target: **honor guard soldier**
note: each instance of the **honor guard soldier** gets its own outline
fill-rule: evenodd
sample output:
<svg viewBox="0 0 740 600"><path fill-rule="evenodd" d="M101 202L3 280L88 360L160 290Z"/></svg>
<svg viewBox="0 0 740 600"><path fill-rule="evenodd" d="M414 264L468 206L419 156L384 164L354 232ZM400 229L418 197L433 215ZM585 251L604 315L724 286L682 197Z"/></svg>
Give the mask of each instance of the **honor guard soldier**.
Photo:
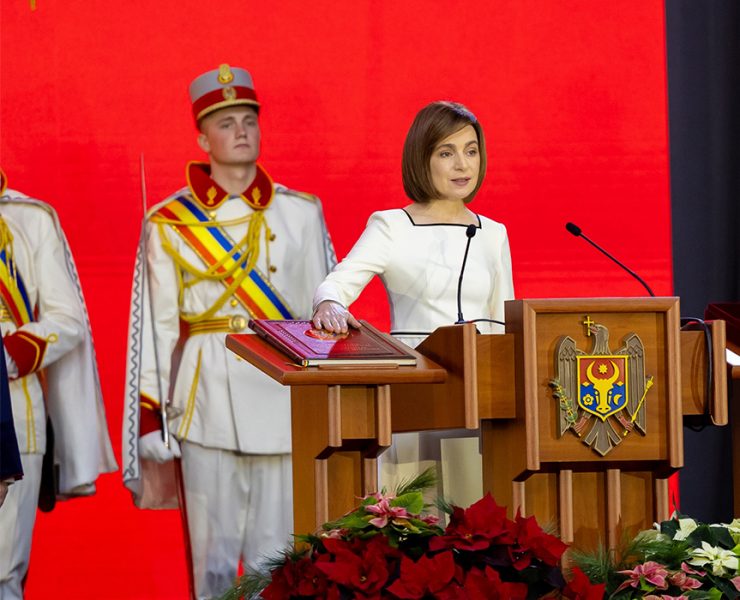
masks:
<svg viewBox="0 0 740 600"><path fill-rule="evenodd" d="M22 465L14 427L7 370L5 357L4 346L0 342L0 507L2 507L10 485L16 481L22 479Z"/></svg>
<svg viewBox="0 0 740 600"><path fill-rule="evenodd" d="M132 295L123 442L124 480L139 507L160 508L177 506L177 486L172 485L172 476L179 467L184 496L179 503L187 524L195 598L219 596L233 584L240 560L251 568L289 543L292 523L291 425L289 391L226 349L225 335L245 331L249 319L307 319L311 316L312 292L336 263L319 200L314 196L293 191L275 182L258 160L260 152L260 107L249 72L223 65L196 78L189 87L199 146L208 155L209 163L191 162L186 166L186 186L147 212L136 265Z"/></svg>
<svg viewBox="0 0 740 600"><path fill-rule="evenodd" d="M0 513L0 597L5 600L23 598L22 584L28 569L31 542L44 462L57 460L59 478L51 492L66 498L93 494L98 474L115 470L116 466L108 434L88 318L74 262L54 209L47 204L6 188L5 176L0 172L0 328L2 332L14 423L24 478L10 486ZM53 426L55 447L47 449L47 412Z"/></svg>

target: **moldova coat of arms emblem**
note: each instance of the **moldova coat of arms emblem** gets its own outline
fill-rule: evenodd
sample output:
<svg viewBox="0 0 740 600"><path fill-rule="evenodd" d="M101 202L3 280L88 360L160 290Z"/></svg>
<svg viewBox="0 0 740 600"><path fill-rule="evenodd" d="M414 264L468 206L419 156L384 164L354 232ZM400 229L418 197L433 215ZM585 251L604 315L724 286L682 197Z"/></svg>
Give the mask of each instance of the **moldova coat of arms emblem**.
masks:
<svg viewBox="0 0 740 600"><path fill-rule="evenodd" d="M620 443L631 432L637 432L644 436L647 432L645 399L648 391L653 386L653 376L645 377L644 345L636 333L629 334L624 338L622 346L613 353L609 346L609 331L604 325L594 322L587 316L583 322L588 337L593 337L593 345L590 355L578 349L575 340L568 336L561 337L556 347L555 357L557 377L549 383L559 404L558 437L562 437L569 429L603 457Z"/></svg>

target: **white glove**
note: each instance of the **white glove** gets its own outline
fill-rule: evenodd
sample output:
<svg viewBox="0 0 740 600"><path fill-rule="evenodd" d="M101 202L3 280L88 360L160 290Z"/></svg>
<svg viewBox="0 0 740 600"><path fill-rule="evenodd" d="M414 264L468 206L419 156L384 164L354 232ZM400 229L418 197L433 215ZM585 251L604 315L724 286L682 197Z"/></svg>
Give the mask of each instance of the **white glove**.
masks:
<svg viewBox="0 0 740 600"><path fill-rule="evenodd" d="M153 431L144 435L139 438L139 454L141 458L153 461L161 464L181 457L181 453L178 441L173 436L169 436L170 448L166 448L162 440L162 433L159 431Z"/></svg>

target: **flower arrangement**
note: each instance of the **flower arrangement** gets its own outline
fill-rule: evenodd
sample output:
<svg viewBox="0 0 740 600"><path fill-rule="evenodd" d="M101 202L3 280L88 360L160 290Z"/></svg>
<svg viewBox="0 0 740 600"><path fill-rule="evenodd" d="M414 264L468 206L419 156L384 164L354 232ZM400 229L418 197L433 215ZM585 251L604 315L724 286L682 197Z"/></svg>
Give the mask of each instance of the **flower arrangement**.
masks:
<svg viewBox="0 0 740 600"><path fill-rule="evenodd" d="M489 494L466 509L439 502L438 506L449 515L449 525L443 530L436 516L423 512L430 507L424 503L423 492L435 482L432 472L427 471L392 494L376 493L362 498L358 507L335 521L325 524L317 534L297 536L295 546L266 566L266 575L248 574L221 600L250 599L279 600L308 598L334 600L358 599L523 600L545 597L595 600L603 598L604 586L591 584L586 576L576 568L569 583L565 580L559 562L567 546L557 538L544 532L532 517L507 518L505 508L498 506Z"/></svg>
<svg viewBox="0 0 740 600"><path fill-rule="evenodd" d="M616 554L602 551L596 554L574 553L572 558L592 580L605 582L607 598L617 600L644 598L654 600L685 600L698 599L715 600L740 598L740 519L728 524L706 525L680 515L656 525L654 529L641 532L632 540L626 543Z"/></svg>

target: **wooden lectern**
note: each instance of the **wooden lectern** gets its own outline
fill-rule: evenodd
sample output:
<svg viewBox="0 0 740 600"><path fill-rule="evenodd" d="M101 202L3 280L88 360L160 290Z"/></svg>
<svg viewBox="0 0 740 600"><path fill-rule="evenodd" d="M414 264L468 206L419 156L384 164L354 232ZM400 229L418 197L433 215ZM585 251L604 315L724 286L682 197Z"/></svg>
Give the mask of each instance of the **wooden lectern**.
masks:
<svg viewBox="0 0 740 600"><path fill-rule="evenodd" d="M740 515L740 364L727 364L727 373L731 381L730 414L732 446L733 498L733 515ZM726 322L727 347L736 355L740 355L740 303L734 302L709 304L705 312L705 319L720 319ZM724 352L721 357L724 362L725 358Z"/></svg>
<svg viewBox="0 0 740 600"><path fill-rule="evenodd" d="M726 386L720 377L708 399L703 379L706 371L703 336L699 331L680 331L677 298L516 300L506 303L506 335L477 336L473 324L440 328L416 349L448 369L448 381L425 392L416 385L393 386L393 431L481 426L484 491L490 491L499 503L555 526L564 542L586 545L602 542L613 548L618 542L620 529L635 530L650 527L655 520L668 518L668 476L683 465L682 416L710 411L716 425L727 423ZM555 396L552 383L562 377L562 347L586 361L589 355L599 358L598 364L611 364L615 352L630 338L629 351L635 353L635 336L641 341L643 381L651 377L649 389L637 385L639 396L622 411L611 414L606 406L603 421L596 410L589 413L579 407L577 372L566 402ZM715 372L724 371L724 322L713 323ZM434 405L422 414L415 408L422 396ZM602 347L594 350L598 328ZM449 406L448 398L457 398L456 410ZM568 409L562 405L570 406L573 424L568 424ZM434 421L442 410L446 418ZM596 439L607 439L597 448ZM631 367L629 358L621 361Z"/></svg>
<svg viewBox="0 0 740 600"><path fill-rule="evenodd" d="M378 490L377 456L391 444L391 383L414 382L425 385L446 381L446 371L421 354L410 350L417 358L417 366L385 367L301 367L256 335L235 334L227 336L227 347L280 383L291 386L294 533L311 533L325 522L340 516L357 505L357 498Z"/></svg>
<svg viewBox="0 0 740 600"><path fill-rule="evenodd" d="M614 548L621 528L637 531L669 516L668 476L683 465L682 415L710 412L716 425L727 423L726 386L719 382L708 395L702 379L706 369L702 333L680 330L678 298L520 300L507 302L505 335L479 335L472 323L439 328L417 348L419 362L416 368L374 369L334 369L300 368L253 334L227 336L228 347L281 383L292 386L295 532L305 533L353 508L358 497L377 488L376 457L389 445L391 432L481 427L484 490L492 492L498 503L555 526L564 541L581 545L603 542ZM713 323L716 372L724 370L724 321Z"/></svg>

